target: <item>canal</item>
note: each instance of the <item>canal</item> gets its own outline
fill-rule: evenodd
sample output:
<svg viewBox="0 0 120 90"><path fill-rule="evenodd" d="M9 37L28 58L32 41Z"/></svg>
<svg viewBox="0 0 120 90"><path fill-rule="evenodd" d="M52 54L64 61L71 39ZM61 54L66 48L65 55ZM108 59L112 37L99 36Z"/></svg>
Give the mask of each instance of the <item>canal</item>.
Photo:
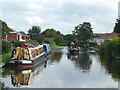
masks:
<svg viewBox="0 0 120 90"><path fill-rule="evenodd" d="M53 51L49 59L46 64L43 64L31 70L15 70L8 68L4 68L0 69L0 84L1 82L3 86L11 88L17 88L17 87L21 88L25 87L34 88L118 88L118 81L120 77L120 72L118 72L118 68L120 70L119 65L120 67L120 62L118 61L113 60L104 58L105 57L100 57L99 54L93 51L89 51L85 52L82 51L78 54L80 55L71 55L68 51L67 47L63 47L65 48Z"/></svg>

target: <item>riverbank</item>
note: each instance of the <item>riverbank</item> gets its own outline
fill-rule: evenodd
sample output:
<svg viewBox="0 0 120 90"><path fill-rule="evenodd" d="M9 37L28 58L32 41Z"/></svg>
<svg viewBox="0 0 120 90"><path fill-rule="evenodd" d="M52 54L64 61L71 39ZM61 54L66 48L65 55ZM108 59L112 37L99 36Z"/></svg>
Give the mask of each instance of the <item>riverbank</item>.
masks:
<svg viewBox="0 0 120 90"><path fill-rule="evenodd" d="M65 46L54 45L50 45L51 49L53 50L63 48Z"/></svg>
<svg viewBox="0 0 120 90"><path fill-rule="evenodd" d="M0 67L1 67L10 60L11 54L11 52L10 52L7 54L0 55Z"/></svg>
<svg viewBox="0 0 120 90"><path fill-rule="evenodd" d="M99 52L99 48L89 47L90 50L96 50L94 51Z"/></svg>
<svg viewBox="0 0 120 90"><path fill-rule="evenodd" d="M94 50L99 53L99 51L100 53L99 48L89 47L90 50ZM120 61L120 56L116 56L115 59Z"/></svg>

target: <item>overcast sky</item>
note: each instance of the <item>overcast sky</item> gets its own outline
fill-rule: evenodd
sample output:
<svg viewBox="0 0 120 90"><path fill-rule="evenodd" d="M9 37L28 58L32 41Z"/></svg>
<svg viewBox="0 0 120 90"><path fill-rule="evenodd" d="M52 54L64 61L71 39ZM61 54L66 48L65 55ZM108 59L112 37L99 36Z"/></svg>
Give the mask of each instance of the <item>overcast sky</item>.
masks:
<svg viewBox="0 0 120 90"><path fill-rule="evenodd" d="M75 26L84 22L90 22L92 26L94 34L95 33L108 33L113 31L113 28L117 18L118 18L118 1L120 0L0 0L0 19L6 22L7 23L9 27L11 27L17 31L23 31L27 32L33 25L39 25L43 31L48 28L53 28L60 31L63 34L68 34L73 32Z"/></svg>

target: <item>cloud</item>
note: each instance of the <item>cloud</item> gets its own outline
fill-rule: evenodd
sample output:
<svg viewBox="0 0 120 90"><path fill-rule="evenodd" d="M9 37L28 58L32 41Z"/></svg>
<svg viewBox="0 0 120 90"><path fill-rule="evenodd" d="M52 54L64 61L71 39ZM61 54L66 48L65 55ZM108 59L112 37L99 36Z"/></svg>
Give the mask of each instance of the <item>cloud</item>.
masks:
<svg viewBox="0 0 120 90"><path fill-rule="evenodd" d="M119 0L118 9L118 15L120 18L120 2Z"/></svg>
<svg viewBox="0 0 120 90"><path fill-rule="evenodd" d="M3 0L1 1L2 6L0 6L2 13L2 15L0 15L0 18L5 21L11 26L12 26L16 27L16 30L20 30L21 28L25 30L23 31L27 31L32 25L40 25L43 30L42 31L48 28L53 28L59 30L63 33L65 34L70 33L74 29L74 25L75 26L86 21L88 21L92 24L94 32L112 32L116 19L118 16L118 9L117 4L118 6L118 1L116 0L103 0L105 1L99 0L43 0L31 0L30 2L27 0L11 0L11 2L7 0Z"/></svg>
<svg viewBox="0 0 120 90"><path fill-rule="evenodd" d="M35 16L33 17L25 17L25 18L30 25L34 25L39 24L37 25L44 23L43 19L39 17Z"/></svg>

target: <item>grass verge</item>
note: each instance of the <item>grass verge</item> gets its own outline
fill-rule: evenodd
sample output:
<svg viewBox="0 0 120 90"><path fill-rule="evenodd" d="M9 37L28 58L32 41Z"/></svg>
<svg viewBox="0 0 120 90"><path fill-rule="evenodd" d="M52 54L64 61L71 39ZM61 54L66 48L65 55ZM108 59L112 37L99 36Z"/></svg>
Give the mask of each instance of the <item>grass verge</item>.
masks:
<svg viewBox="0 0 120 90"><path fill-rule="evenodd" d="M5 63L9 61L11 56L11 52L7 54L0 55L0 64Z"/></svg>
<svg viewBox="0 0 120 90"><path fill-rule="evenodd" d="M94 50L99 51L99 48L93 47L89 47Z"/></svg>
<svg viewBox="0 0 120 90"><path fill-rule="evenodd" d="M53 50L59 48L63 48L65 46L54 45L50 45L51 49Z"/></svg>

